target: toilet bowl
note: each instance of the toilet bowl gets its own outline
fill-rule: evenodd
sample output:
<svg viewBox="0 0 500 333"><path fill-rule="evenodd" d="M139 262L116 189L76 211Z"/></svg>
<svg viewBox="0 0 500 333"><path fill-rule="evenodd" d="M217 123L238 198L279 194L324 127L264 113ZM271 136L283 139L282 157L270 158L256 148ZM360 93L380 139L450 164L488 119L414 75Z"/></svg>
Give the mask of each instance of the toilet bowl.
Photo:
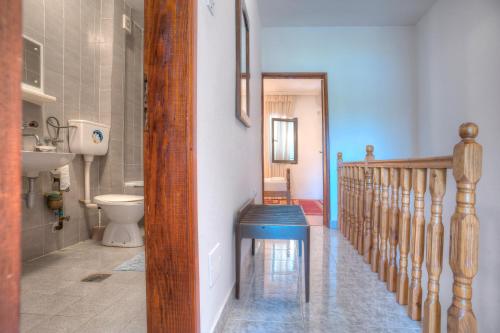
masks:
<svg viewBox="0 0 500 333"><path fill-rule="evenodd" d="M144 197L135 195L113 194L94 196L94 201L103 211L110 221L104 232L102 244L107 246L124 247L139 247L144 245L143 238L137 224L144 215Z"/></svg>

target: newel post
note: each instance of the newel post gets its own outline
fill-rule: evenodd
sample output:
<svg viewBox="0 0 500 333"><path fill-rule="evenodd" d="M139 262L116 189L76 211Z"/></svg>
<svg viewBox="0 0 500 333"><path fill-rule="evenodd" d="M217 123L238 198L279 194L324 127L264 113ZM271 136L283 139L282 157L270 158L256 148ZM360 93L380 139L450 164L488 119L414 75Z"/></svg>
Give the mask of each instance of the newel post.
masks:
<svg viewBox="0 0 500 333"><path fill-rule="evenodd" d="M457 184L456 203L457 203L455 212L451 219L450 246L450 255L449 262L454 276L452 305L448 308L448 319L447 326L448 332L477 332L477 322L472 309L472 281L477 272L478 268L479 221L476 215L475 202L476 185L481 176L482 168L482 146L475 141L478 134L478 125L471 123L465 123L460 126L459 133L462 141L455 146L453 156L453 174Z"/></svg>
<svg viewBox="0 0 500 333"><path fill-rule="evenodd" d="M342 152L338 152L337 155L337 194L338 212L337 217L338 227L342 233L344 229L343 210L343 202L342 198L343 196L342 192L343 192L342 161Z"/></svg>

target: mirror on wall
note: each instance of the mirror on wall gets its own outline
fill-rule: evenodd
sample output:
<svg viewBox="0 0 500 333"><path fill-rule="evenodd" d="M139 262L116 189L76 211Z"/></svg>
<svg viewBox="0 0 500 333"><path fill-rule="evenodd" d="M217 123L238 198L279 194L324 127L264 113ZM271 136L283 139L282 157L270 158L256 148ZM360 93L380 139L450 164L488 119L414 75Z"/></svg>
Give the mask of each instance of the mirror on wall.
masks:
<svg viewBox="0 0 500 333"><path fill-rule="evenodd" d="M250 47L249 24L249 19L244 0L236 0L236 116L246 127L250 127L250 83Z"/></svg>
<svg viewBox="0 0 500 333"><path fill-rule="evenodd" d="M272 118L272 163L285 163L294 164L298 163L298 147L297 128L298 122L297 118L290 119Z"/></svg>
<svg viewBox="0 0 500 333"><path fill-rule="evenodd" d="M24 36L23 37L23 56L22 79L22 83L30 86L37 89L42 90L42 45L35 41Z"/></svg>

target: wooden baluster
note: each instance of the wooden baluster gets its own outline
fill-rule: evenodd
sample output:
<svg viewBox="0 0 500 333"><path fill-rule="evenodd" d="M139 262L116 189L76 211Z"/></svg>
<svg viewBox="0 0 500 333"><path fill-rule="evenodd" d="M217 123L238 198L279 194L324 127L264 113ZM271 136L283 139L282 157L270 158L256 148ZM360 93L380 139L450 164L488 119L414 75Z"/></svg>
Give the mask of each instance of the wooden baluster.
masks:
<svg viewBox="0 0 500 333"><path fill-rule="evenodd" d="M389 232L390 236L389 239L390 243L389 254L387 289L395 293L397 285L397 276L398 272L397 267L397 249L398 243L399 221L399 192L400 170L396 168L391 168L390 171L391 197L391 201L389 221Z"/></svg>
<svg viewBox="0 0 500 333"><path fill-rule="evenodd" d="M337 158L337 199L338 209L337 216L338 227L341 233L342 233L344 228L344 224L342 212L343 201L342 200L342 192L343 188L342 181L343 181L342 174L342 153L338 151Z"/></svg>
<svg viewBox="0 0 500 333"><path fill-rule="evenodd" d="M380 168L374 168L373 173L373 192L372 217L373 222L372 233L372 243L371 266L371 270L374 272L378 272L378 268L380 255L379 244L379 233L380 211Z"/></svg>
<svg viewBox="0 0 500 333"><path fill-rule="evenodd" d="M364 167L358 167L357 170L358 174L359 186L358 209L358 227L357 248L359 255L363 255L363 247L364 241L363 243L364 225L364 210L365 188L365 176Z"/></svg>
<svg viewBox="0 0 500 333"><path fill-rule="evenodd" d="M373 168L367 167L363 168L364 178L364 210L363 217L364 215L364 220L362 251L365 263L370 263L371 257L371 234L372 226L371 213L373 197ZM374 149L373 145L366 145L366 153L365 160L368 161L374 160L374 156L373 153Z"/></svg>
<svg viewBox="0 0 500 333"><path fill-rule="evenodd" d="M423 329L424 332L440 332L441 324L441 308L439 300L439 280L442 269L443 245L443 238L444 228L442 222L443 200L446 188L446 169L431 169L430 173L429 184L432 202L431 211L431 219L427 228L426 249L426 265L428 273L428 288L427 297L424 304Z"/></svg>
<svg viewBox="0 0 500 333"><path fill-rule="evenodd" d="M349 238L349 222L350 218L349 213L349 197L351 193L349 185L349 179L348 172L349 168L343 166L342 171L342 176L344 179L343 183L344 187L344 221L345 219L344 236L345 238Z"/></svg>
<svg viewBox="0 0 500 333"><path fill-rule="evenodd" d="M357 170L357 167L353 167L351 171L352 171L352 178L354 187L353 196L353 201L352 205L353 209L352 223L353 227L352 236L351 242L355 249L357 248L358 223L358 209L359 187L359 182Z"/></svg>
<svg viewBox="0 0 500 333"><path fill-rule="evenodd" d="M365 167L365 183L366 181L365 190L365 198L364 215L365 219L364 224L365 225L364 234L363 251L365 264L366 263L370 264L372 251L371 252L372 242L372 216L373 194L373 168L369 167Z"/></svg>
<svg viewBox="0 0 500 333"><path fill-rule="evenodd" d="M355 215L356 191L356 185L354 177L354 167L350 167L351 187L351 223L350 238L351 244L354 244L355 235L356 219Z"/></svg>
<svg viewBox="0 0 500 333"><path fill-rule="evenodd" d="M412 222L412 239L411 243L412 247L411 251L412 255L412 275L409 293L408 309L408 314L412 320L421 320L422 290L421 286L422 266L424 251L424 233L425 231L424 198L426 187L426 183L427 169L413 169L413 176L414 198L414 214Z"/></svg>
<svg viewBox="0 0 500 333"><path fill-rule="evenodd" d="M408 304L408 255L410 239L410 229L411 223L410 202L411 180L411 169L402 169L401 176L401 182L402 194L401 205L399 233L400 264L397 283L397 290L396 299L399 304L404 305Z"/></svg>
<svg viewBox="0 0 500 333"><path fill-rule="evenodd" d="M380 255L379 266L378 271L380 280L385 281L387 280L387 245L388 229L389 207L388 194L389 176L389 172L387 168L381 168L381 196L380 219Z"/></svg>
<svg viewBox="0 0 500 333"><path fill-rule="evenodd" d="M472 309L472 281L478 270L479 221L476 215L475 200L476 185L482 174L482 146L475 141L479 131L478 126L472 123L461 124L459 132L462 141L455 146L453 157L453 174L457 184L456 204L457 204L455 212L451 219L450 248L450 264L454 277L452 305L448 308L448 320L447 324L448 332L477 332L477 322Z"/></svg>
<svg viewBox="0 0 500 333"><path fill-rule="evenodd" d="M351 192L350 181L349 173L350 167L346 167L345 170L345 185L346 189L345 202L345 216L347 224L346 226L345 235L346 239L350 240L350 227L351 229L350 223L351 219L350 212Z"/></svg>
<svg viewBox="0 0 500 333"><path fill-rule="evenodd" d="M349 231L347 234L347 239L352 242L352 233L354 229L354 227L352 221L353 217L352 208L352 204L354 196L354 185L352 177L352 167L348 167L347 170L347 175L349 187L349 207L348 205L349 213Z"/></svg>

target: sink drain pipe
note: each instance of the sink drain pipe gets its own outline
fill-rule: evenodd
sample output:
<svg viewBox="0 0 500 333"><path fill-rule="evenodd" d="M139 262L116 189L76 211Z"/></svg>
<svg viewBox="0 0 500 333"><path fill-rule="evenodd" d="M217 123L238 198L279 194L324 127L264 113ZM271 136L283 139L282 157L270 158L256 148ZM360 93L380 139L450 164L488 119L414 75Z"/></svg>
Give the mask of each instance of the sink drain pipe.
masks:
<svg viewBox="0 0 500 333"><path fill-rule="evenodd" d="M35 182L37 178L35 177L28 177L28 192L24 194L25 203L28 209L32 209L35 205L35 200L36 196L35 189Z"/></svg>

